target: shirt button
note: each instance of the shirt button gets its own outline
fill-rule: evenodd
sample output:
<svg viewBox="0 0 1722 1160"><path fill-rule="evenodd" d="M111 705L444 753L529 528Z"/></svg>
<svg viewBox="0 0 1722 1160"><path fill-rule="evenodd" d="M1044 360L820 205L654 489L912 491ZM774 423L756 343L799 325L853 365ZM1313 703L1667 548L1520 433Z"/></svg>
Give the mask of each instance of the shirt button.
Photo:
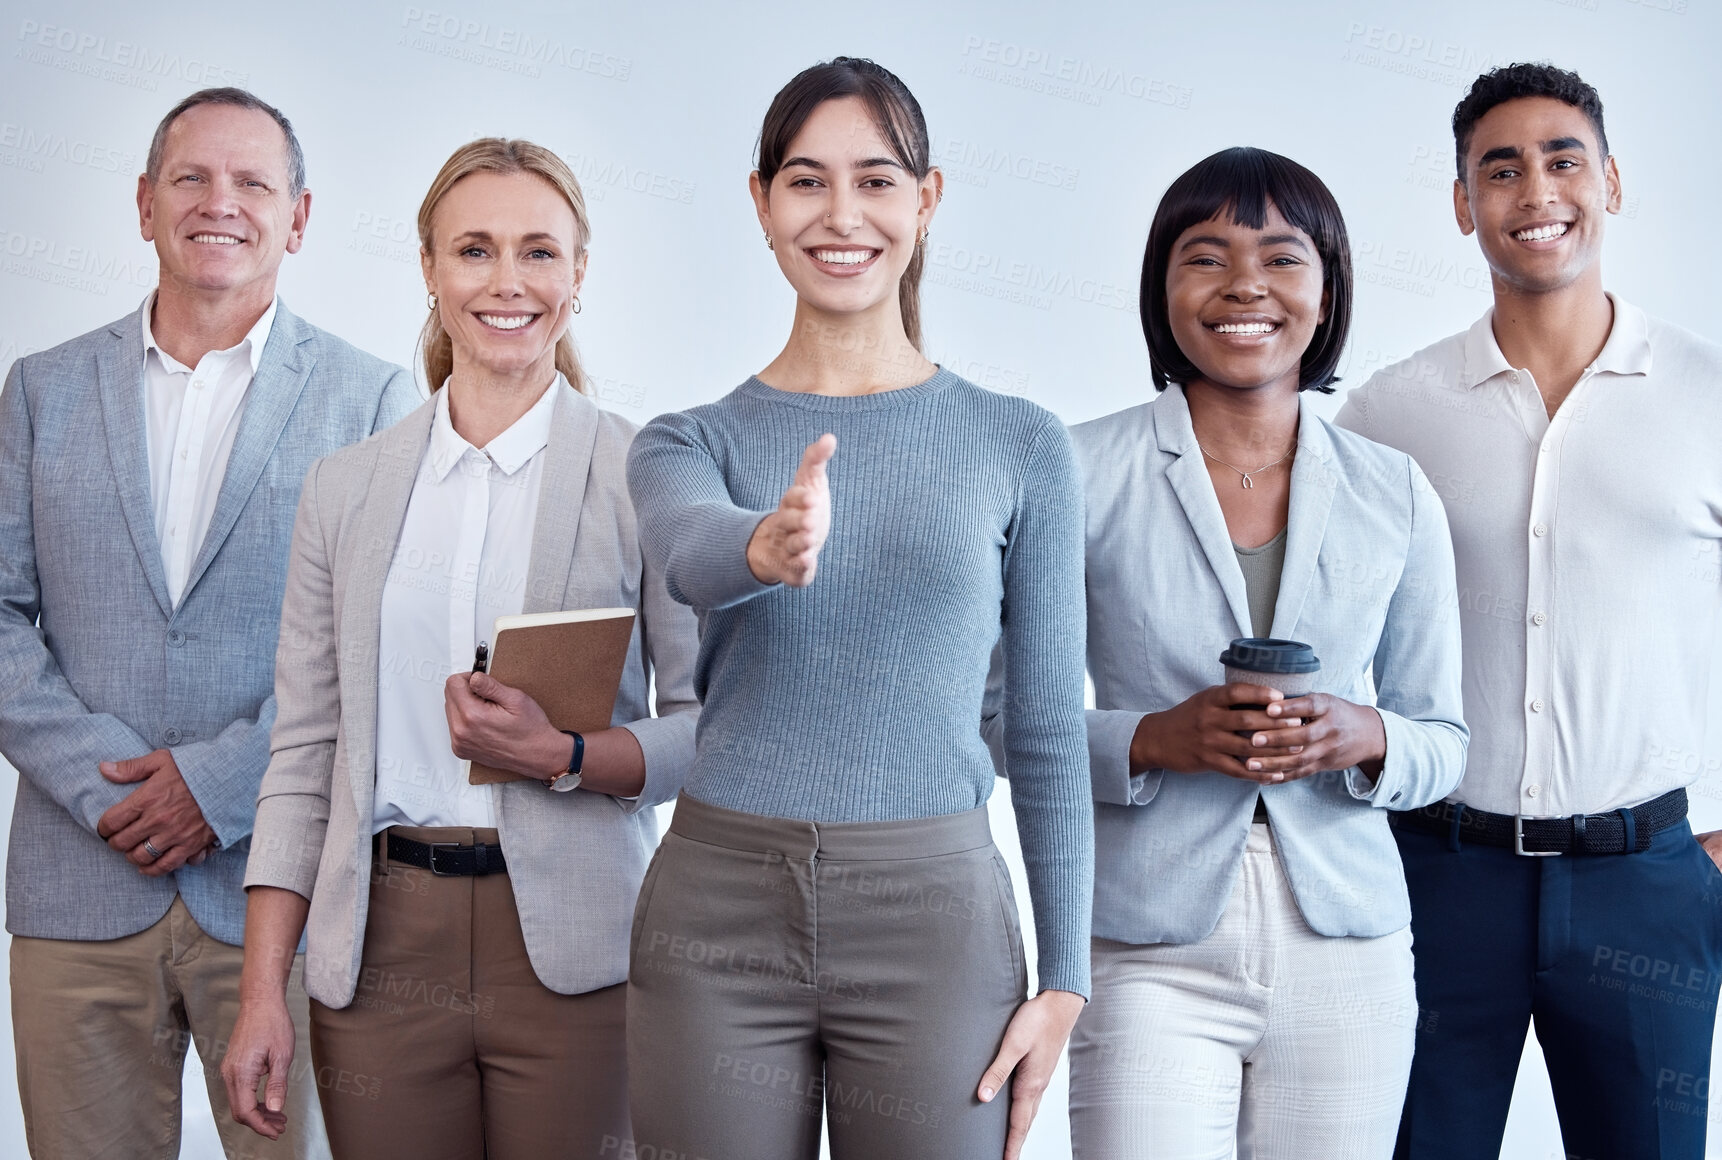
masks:
<svg viewBox="0 0 1722 1160"><path fill-rule="evenodd" d="M1545 702L1540 698L1532 701L1530 707L1532 711L1538 713L1542 712L1545 706Z"/></svg>
<svg viewBox="0 0 1722 1160"><path fill-rule="evenodd" d="M178 458L183 461L187 458L188 453L186 449L182 449L178 454Z"/></svg>
<svg viewBox="0 0 1722 1160"><path fill-rule="evenodd" d="M1548 442L1543 442L1539 448L1539 452L1545 454L1549 452L1550 446Z"/></svg>
<svg viewBox="0 0 1722 1160"><path fill-rule="evenodd" d="M1532 530L1534 535L1538 537L1546 536L1548 530L1546 525L1542 523L1537 523Z"/></svg>
<svg viewBox="0 0 1722 1160"><path fill-rule="evenodd" d="M1543 625L1546 621L1547 617L1545 613L1540 611L1533 614L1531 618L1532 623L1537 626Z"/></svg>
<svg viewBox="0 0 1722 1160"><path fill-rule="evenodd" d="M1534 784L1526 788L1526 795L1531 798L1536 798L1540 793L1540 786Z"/></svg>
<svg viewBox="0 0 1722 1160"><path fill-rule="evenodd" d="M200 390L204 385L201 379L193 380L191 385L193 389Z"/></svg>
<svg viewBox="0 0 1722 1160"><path fill-rule="evenodd" d="M1520 375L1515 371L1510 376L1510 380L1514 385L1518 385L1520 382Z"/></svg>

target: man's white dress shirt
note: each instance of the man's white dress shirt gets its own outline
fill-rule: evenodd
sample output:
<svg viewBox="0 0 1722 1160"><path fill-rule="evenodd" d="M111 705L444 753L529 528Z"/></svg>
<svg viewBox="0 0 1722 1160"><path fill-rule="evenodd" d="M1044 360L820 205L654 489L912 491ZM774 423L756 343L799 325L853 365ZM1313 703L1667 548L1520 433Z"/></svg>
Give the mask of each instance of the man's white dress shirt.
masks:
<svg viewBox="0 0 1722 1160"><path fill-rule="evenodd" d="M249 390L274 322L279 299L274 300L242 340L230 349L206 352L195 367L186 366L156 344L151 323L156 294L153 290L145 301L141 316L144 348L146 440L154 514L170 600L177 605L210 524Z"/></svg>
<svg viewBox="0 0 1722 1160"><path fill-rule="evenodd" d="M1694 781L1722 759L1704 752L1705 714L1722 590L1722 347L1645 314L1611 294L1615 318L1606 344L1551 419L1529 371L1509 365L1493 335L1492 311L1472 326L1379 373L1348 397L1337 423L1413 455L1445 502L1455 547L1464 656L1464 710L1471 736L1466 775L1450 800L1497 813L1554 816L1604 812L1639 804Z"/></svg>
<svg viewBox="0 0 1722 1160"><path fill-rule="evenodd" d="M521 418L480 450L467 443L451 425L448 388L439 391L429 441L416 478L382 596L377 723L377 773L372 833L389 826L496 827L495 785L468 785L461 760L453 754L444 706L444 684L451 673L471 670L477 642L491 639L495 617L522 612L543 468L557 392L568 389L560 375Z"/></svg>

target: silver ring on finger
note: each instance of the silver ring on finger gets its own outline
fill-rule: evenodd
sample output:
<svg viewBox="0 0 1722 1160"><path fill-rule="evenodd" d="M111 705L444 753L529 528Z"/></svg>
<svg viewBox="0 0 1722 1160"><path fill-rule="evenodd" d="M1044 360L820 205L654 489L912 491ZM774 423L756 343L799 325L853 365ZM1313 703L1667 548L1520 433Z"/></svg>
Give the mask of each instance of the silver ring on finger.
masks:
<svg viewBox="0 0 1722 1160"><path fill-rule="evenodd" d="M162 856L164 852L156 848L151 840L147 839L143 842L143 847L153 860L158 859Z"/></svg>

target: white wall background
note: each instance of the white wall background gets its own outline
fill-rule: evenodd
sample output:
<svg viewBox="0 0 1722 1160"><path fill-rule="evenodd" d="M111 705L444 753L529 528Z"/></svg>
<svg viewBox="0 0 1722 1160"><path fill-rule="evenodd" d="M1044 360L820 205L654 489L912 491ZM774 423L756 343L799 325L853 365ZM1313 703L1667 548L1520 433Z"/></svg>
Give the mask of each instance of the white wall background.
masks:
<svg viewBox="0 0 1722 1160"><path fill-rule="evenodd" d="M1250 143L1286 153L1317 171L1338 194L1354 239L1359 291L1346 382L1473 321L1488 304L1486 268L1452 223L1450 110L1477 71L1516 59L1549 59L1577 70L1600 89L1626 189L1625 213L1610 224L1609 285L1654 313L1720 338L1722 235L1715 227L1714 194L1722 180L1721 14L1708 0L1568 0L1170 4L997 0L984 6L881 0L823 11L762 2L574 5L533 0L420 0L419 5L318 0L247 10L158 0L3 0L0 24L0 367L132 311L154 281L153 250L138 239L132 193L154 123L179 96L209 84L240 83L285 109L304 141L315 202L305 251L286 262L281 291L297 312L382 356L407 364L424 310L411 223L427 182L453 147L478 134L524 135L564 154L586 186L596 227L577 334L602 402L636 421L714 398L771 359L787 335L792 298L757 232L744 185L761 116L774 91L804 65L841 53L873 56L901 75L923 103L948 187L930 244L925 313L931 354L974 381L1031 397L1074 423L1137 403L1152 390L1134 304L1143 244L1156 198L1175 175L1218 147ZM1563 1156L1540 1060L1528 1053L1503 1157L1555 1160ZM1705 772L1694 791L1694 826L1722 827L1722 738L1689 761ZM1062 1074L1030 1141L1031 1157L1068 1155ZM219 1156L200 1083L188 1083L185 1157ZM0 1155L24 1153L9 1053L0 1052ZM999 843L1016 862L1014 830L1002 786L993 808ZM0 811L8 810L14 772L0 762Z"/></svg>

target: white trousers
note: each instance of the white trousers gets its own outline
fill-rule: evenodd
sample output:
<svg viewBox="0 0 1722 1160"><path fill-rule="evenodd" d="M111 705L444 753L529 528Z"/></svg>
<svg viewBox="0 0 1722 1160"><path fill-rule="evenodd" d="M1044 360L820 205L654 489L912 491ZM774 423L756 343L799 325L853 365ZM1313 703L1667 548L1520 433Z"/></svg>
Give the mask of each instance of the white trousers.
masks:
<svg viewBox="0 0 1722 1160"><path fill-rule="evenodd" d="M1093 996L1076 1025L1070 1044L1070 1118L1074 1156L1080 1160L1230 1160L1235 1144L1238 1160L1383 1160L1391 1155L1408 1078L1417 1016L1409 927L1381 938L1323 937L1305 924L1273 849L1269 825L1253 824L1236 887L1215 930L1199 943L1138 945L1095 939L1092 947Z"/></svg>

